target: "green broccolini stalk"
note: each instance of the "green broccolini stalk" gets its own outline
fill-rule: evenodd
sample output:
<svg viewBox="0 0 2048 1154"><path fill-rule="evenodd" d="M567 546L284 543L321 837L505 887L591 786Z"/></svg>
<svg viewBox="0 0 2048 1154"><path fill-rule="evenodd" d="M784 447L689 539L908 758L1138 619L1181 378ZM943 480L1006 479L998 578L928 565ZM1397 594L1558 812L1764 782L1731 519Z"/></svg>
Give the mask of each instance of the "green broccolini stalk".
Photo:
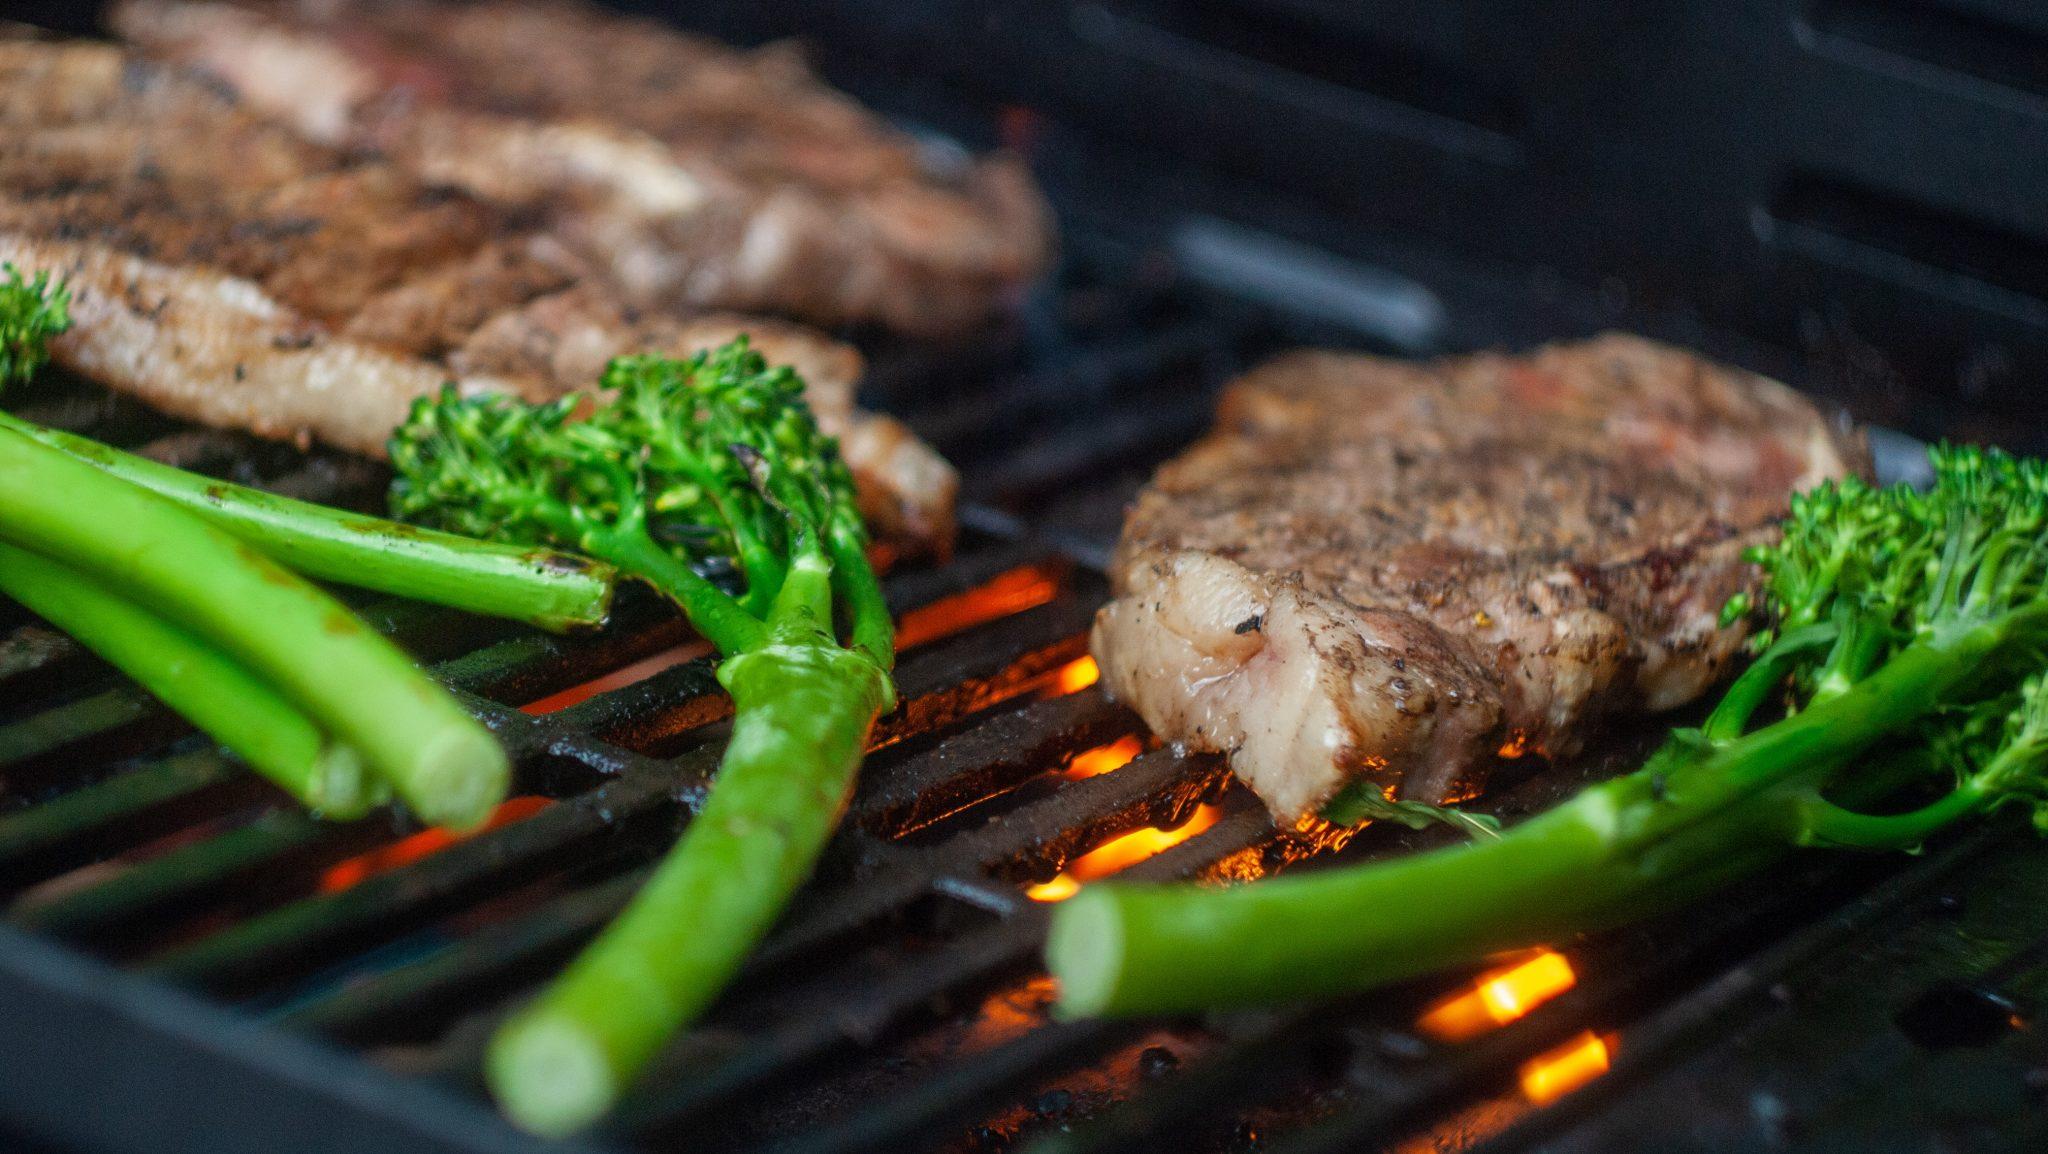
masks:
<svg viewBox="0 0 2048 1154"><path fill-rule="evenodd" d="M305 803L333 816L355 816L395 792L424 820L466 827L486 818L506 791L510 767L496 740L390 642L367 628L341 605L253 548L163 498L39 437L44 431L11 419L0 423L0 588L117 665ZM0 377L17 380L45 362L47 339L69 326L65 293L42 274L28 281L10 267L0 295Z"/></svg>
<svg viewBox="0 0 2048 1154"><path fill-rule="evenodd" d="M0 591L87 646L313 811L337 819L359 818L389 797L389 786L369 776L359 755L349 746L331 742L305 713L219 649L166 622L63 565L0 542Z"/></svg>
<svg viewBox="0 0 2048 1154"><path fill-rule="evenodd" d="M646 581L675 601L724 658L717 674L736 704L731 738L707 802L645 888L555 984L507 1023L491 1045L486 1072L503 1106L522 1125L543 1133L566 1133L599 1117L669 1036L693 1019L723 987L811 869L844 806L875 718L893 705L893 625L865 553L866 536L838 445L819 431L793 371L770 367L742 340L687 360L634 356L613 361L602 378L605 399L584 416L573 398L538 407L499 397L462 398L453 391L419 403L391 443L394 511L454 531L582 550ZM722 559L737 565L745 590L732 596L692 567Z"/></svg>
<svg viewBox="0 0 2048 1154"><path fill-rule="evenodd" d="M461 537L298 500L198 475L75 435L41 427L0 412L0 426L66 452L121 479L150 490L250 544L287 568L308 577L383 592L480 614L513 619L554 630L599 624L608 613L613 583L610 567L560 552Z"/></svg>
<svg viewBox="0 0 2048 1154"><path fill-rule="evenodd" d="M1764 570L1769 627L1757 637L1758 660L1733 683L1700 729L1680 731L1638 771L1591 788L1494 838L1389 861L1220 889L1109 884L1087 888L1055 911L1046 953L1066 1015L1132 1014L1310 997L1352 991L1678 906L1807 845L1906 850L1955 823L2007 806L2029 809L2037 827L2048 829L2048 464L1984 449L1934 450L1933 489L1875 488L1854 480L1825 484L1795 500L1781 542L1752 554ZM1906 812L1881 811L1886 802L1939 795ZM1787 715L1759 725L1767 705L1790 696Z"/></svg>
<svg viewBox="0 0 2048 1154"><path fill-rule="evenodd" d="M479 823L503 797L510 777L507 760L497 741L403 653L321 591L243 543L150 492L13 431L0 428L0 540L60 565L212 647L278 691L335 742L349 746L425 821L467 827Z"/></svg>

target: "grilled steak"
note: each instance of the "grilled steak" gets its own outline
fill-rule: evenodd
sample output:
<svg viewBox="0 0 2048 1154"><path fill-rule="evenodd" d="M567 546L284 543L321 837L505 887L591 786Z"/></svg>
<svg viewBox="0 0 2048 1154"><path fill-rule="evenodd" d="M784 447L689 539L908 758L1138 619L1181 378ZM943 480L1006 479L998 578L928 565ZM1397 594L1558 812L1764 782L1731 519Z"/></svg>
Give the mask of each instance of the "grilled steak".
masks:
<svg viewBox="0 0 2048 1154"><path fill-rule="evenodd" d="M785 45L744 53L568 0L418 3L413 0L290 0L255 5L183 0L129 0L112 12L115 29L142 46L205 66L253 103L319 139L372 145L429 177L498 202L548 211L557 231L610 272L633 304L765 309L826 323L875 321L916 333L941 333L979 320L1043 268L1049 252L1050 218L1021 164L1002 156L976 163L932 155L817 79Z"/></svg>
<svg viewBox="0 0 2048 1154"><path fill-rule="evenodd" d="M1236 771L1283 821L1302 818L1355 776L1428 802L1469 795L1498 751L1569 755L1603 712L1671 709L1710 688L1736 658L1744 631L1716 628L1722 604L1756 578L1740 551L1771 534L1791 491L1861 465L1863 452L1784 386L1637 338L1613 335L1520 357L1485 355L1421 365L1325 352L1295 353L1253 372L1227 390L1216 432L1164 467L1131 511L1112 569L1117 598L1100 612L1091 640L1107 686L1168 740L1230 754Z"/></svg>
<svg viewBox="0 0 2048 1154"><path fill-rule="evenodd" d="M58 362L182 417L377 455L414 398L454 379L461 387L543 399L592 385L609 357L634 350L687 353L747 332L767 357L800 370L822 426L842 438L867 511L882 532L943 547L950 533L954 477L949 466L894 421L856 411L851 401L861 359L851 349L792 324L728 315L681 316L635 312L617 301L564 245L463 194L431 188L390 164L345 156L245 110L211 84L98 43L0 42L0 260L61 273L72 285L74 328L52 344Z"/></svg>

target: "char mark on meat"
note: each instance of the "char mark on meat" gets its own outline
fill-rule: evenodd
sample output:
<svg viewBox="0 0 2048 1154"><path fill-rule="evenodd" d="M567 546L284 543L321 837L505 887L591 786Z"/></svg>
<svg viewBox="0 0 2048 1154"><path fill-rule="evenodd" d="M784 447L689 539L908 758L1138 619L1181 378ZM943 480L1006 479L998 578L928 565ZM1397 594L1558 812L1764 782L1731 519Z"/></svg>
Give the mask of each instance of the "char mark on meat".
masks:
<svg viewBox="0 0 2048 1154"><path fill-rule="evenodd" d="M1486 355L1419 364L1324 352L1293 353L1250 374L1226 391L1215 432L1161 470L1131 511L1111 569L1117 597L1100 612L1091 641L1107 686L1166 739L1229 754L1237 772L1285 822L1304 818L1355 777L1427 802L1469 795L1501 750L1570 755L1603 714L1675 708L1711 688L1739 657L1745 631L1717 626L1720 607L1757 578L1741 553L1771 535L1792 491L1864 466L1861 442L1785 386L1640 339L1616 334L1518 357Z"/></svg>
<svg viewBox="0 0 2048 1154"><path fill-rule="evenodd" d="M821 323L873 322L924 335L957 330L989 317L1043 270L1051 249L1050 214L1021 164L1007 155L971 161L926 148L819 81L786 44L743 52L569 0L491 0L487 3L345 0L226 3L219 0L126 0L111 13L114 28L146 49L206 68L252 104L321 140L374 147L427 176L496 202L540 211L636 305L717 307L778 312Z"/></svg>
<svg viewBox="0 0 2048 1154"><path fill-rule="evenodd" d="M956 482L949 466L894 421L855 409L852 391L863 366L852 349L794 324L728 314L689 315L629 308L566 245L474 197L424 185L402 168L319 144L247 110L203 78L95 43L0 39L0 259L65 276L72 286L74 327L51 346L57 362L181 417L376 455L415 399L451 381L467 391L495 391L540 401L593 385L608 358L633 351L685 355L746 333L770 360L798 368L822 427L842 440L867 512L880 532L908 545L946 546Z"/></svg>

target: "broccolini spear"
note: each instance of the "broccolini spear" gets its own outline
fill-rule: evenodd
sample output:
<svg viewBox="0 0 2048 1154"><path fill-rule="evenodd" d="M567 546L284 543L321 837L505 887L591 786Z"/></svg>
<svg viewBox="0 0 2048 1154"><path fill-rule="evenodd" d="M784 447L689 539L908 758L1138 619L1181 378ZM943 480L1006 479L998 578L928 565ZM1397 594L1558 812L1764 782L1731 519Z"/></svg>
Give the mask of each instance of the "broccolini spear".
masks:
<svg viewBox="0 0 2048 1154"><path fill-rule="evenodd" d="M455 536L303 501L210 478L115 449L88 438L39 426L0 412L0 429L9 429L63 451L114 476L150 490L246 542L297 574L557 630L599 624L609 611L613 581L610 567L560 552Z"/></svg>
<svg viewBox="0 0 2048 1154"><path fill-rule="evenodd" d="M1680 731L1638 772L1595 786L1495 838L1396 860L1221 889L1111 884L1088 888L1055 911L1046 953L1066 1015L1131 1014L1316 996L1355 990L1677 906L1804 846L1909 849L1948 826L2007 805L2030 810L2036 828L2048 829L2048 464L1984 450L1945 447L1932 453L1936 482L1928 493L1841 480L1796 498L1780 544L1758 550L1772 628L1759 637L1759 659L1731 686L1701 729ZM1866 808L1932 789L1939 798L1905 813L1869 813ZM1790 715L1760 726L1758 714L1789 685Z"/></svg>
<svg viewBox="0 0 2048 1154"><path fill-rule="evenodd" d="M601 381L608 398L579 420L575 397L539 407L497 397L423 399L392 440L395 511L459 532L580 549L647 581L675 601L724 658L717 674L736 704L730 741L706 804L644 889L553 986L506 1024L493 1042L486 1069L497 1097L517 1122L544 1134L571 1131L601 1115L668 1037L698 1014L723 987L808 873L843 809L875 717L892 706L893 625L865 553L866 535L836 442L820 433L791 370L769 366L741 340L686 361L636 356L613 361ZM746 587L733 597L691 567L720 557L736 562ZM841 644L834 602L844 603L848 644Z"/></svg>
<svg viewBox="0 0 2048 1154"><path fill-rule="evenodd" d="M495 739L389 640L374 632L326 594L239 541L153 494L8 429L0 429L0 541L45 558L215 649L296 706L331 740L350 747L426 822L472 827L502 800L508 784L509 762ZM86 630L78 638L89 647L112 654L118 640ZM103 615L95 620L115 629L119 623Z"/></svg>
<svg viewBox="0 0 2048 1154"><path fill-rule="evenodd" d="M0 425L0 588L108 659L307 804L332 816L356 816L396 790L425 821L471 826L485 817L505 793L509 770L496 741L399 650L351 616L344 607L254 550L158 496L36 438L41 429L10 419ZM69 326L65 292L42 274L28 281L10 267L0 290L0 358L8 378L24 376L47 359L46 341Z"/></svg>
<svg viewBox="0 0 2048 1154"><path fill-rule="evenodd" d="M77 572L34 553L0 542L0 590L54 626L73 636L314 812L332 818L353 820L389 798L389 785L371 777L353 747L331 741L305 713L236 661L185 630L160 619Z"/></svg>

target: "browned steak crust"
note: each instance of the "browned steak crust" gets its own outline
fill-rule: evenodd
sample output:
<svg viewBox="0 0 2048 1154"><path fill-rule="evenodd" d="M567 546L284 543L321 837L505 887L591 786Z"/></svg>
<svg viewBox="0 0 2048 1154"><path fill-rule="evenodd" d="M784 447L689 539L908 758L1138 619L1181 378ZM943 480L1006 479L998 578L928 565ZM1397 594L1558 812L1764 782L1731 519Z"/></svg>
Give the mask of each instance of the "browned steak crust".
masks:
<svg viewBox="0 0 2048 1154"><path fill-rule="evenodd" d="M843 439L867 510L882 532L943 547L950 533L954 478L949 466L895 423L852 407L861 358L849 348L790 323L723 315L690 317L634 310L619 302L564 244L467 195L429 187L390 164L336 152L237 107L232 96L195 77L100 44L0 40L0 260L63 274L72 285L75 326L52 346L58 362L184 417L377 455L413 399L452 379L464 388L544 399L592 385L609 357L632 351L690 352L748 332L767 356L803 372L822 425Z"/></svg>
<svg viewBox="0 0 2048 1154"><path fill-rule="evenodd" d="M489 0L485 3L343 0L224 3L217 0L126 0L111 15L116 30L149 50L205 66L255 105L321 139L372 145L429 177L491 199L547 212L555 230L606 269L633 302L770 310L821 322L876 321L916 333L944 332L982 319L1044 267L1050 251L1050 216L1023 167L1010 157L940 160L816 78L786 45L742 52L570 0Z"/></svg>
<svg viewBox="0 0 2048 1154"><path fill-rule="evenodd" d="M1222 400L1217 430L1159 472L1131 512L1112 567L1118 598L1099 615L1092 642L1108 686L1166 739L1232 754L1235 768L1284 820L1303 816L1358 774L1428 801L1466 794L1498 748L1569 754L1598 715L1621 709L1667 709L1698 696L1725 672L1743 641L1742 629L1717 629L1719 607L1755 578L1740 551L1770 534L1792 491L1859 466L1862 449L1784 386L1634 337L1615 335L1517 357L1486 355L1421 364L1314 351L1286 356L1237 381Z"/></svg>

